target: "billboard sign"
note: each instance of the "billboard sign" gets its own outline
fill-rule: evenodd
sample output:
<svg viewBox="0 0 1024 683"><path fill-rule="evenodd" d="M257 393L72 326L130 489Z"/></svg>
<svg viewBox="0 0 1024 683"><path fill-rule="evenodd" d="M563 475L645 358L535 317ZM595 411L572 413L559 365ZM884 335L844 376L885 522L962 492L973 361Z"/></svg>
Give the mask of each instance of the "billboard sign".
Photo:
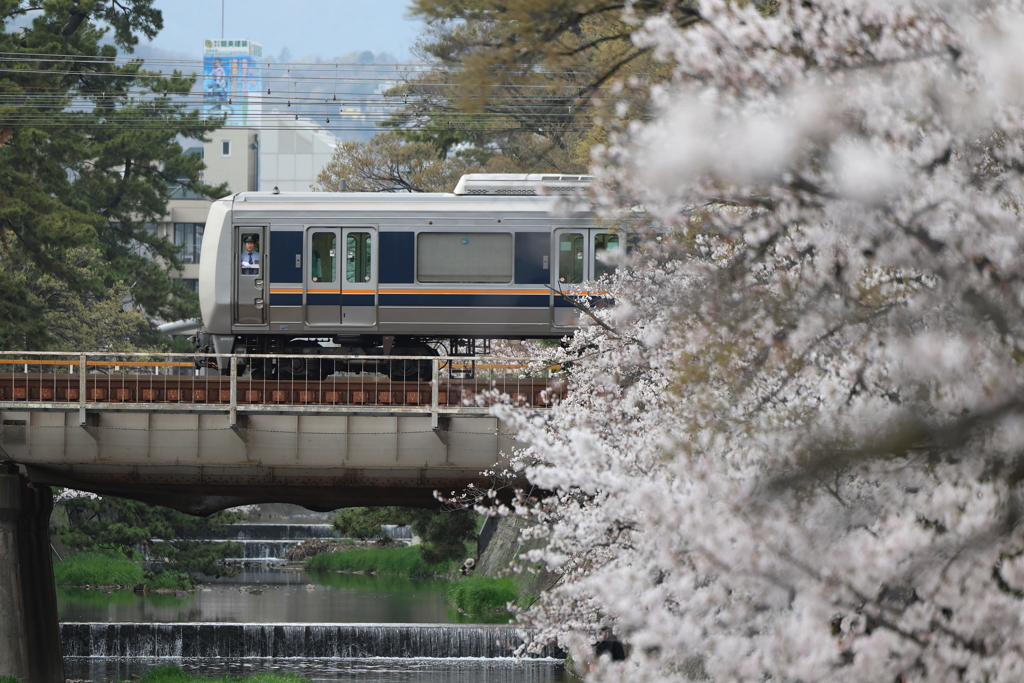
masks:
<svg viewBox="0 0 1024 683"><path fill-rule="evenodd" d="M205 40L204 52L203 89L204 115L208 118L226 117L225 126L259 126L262 104L262 82L261 71L262 45L248 40Z"/></svg>

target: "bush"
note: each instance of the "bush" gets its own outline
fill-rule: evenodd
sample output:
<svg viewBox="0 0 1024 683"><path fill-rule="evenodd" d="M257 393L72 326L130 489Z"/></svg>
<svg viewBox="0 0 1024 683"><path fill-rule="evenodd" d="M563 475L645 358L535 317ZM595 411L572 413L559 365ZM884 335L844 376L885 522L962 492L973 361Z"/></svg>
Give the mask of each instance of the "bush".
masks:
<svg viewBox="0 0 1024 683"><path fill-rule="evenodd" d="M425 563L432 565L455 560L461 561L467 554L467 543L471 544L474 551L477 535L483 521L482 517L470 510L442 510L401 507L367 507L342 509L337 512L333 524L334 528L342 536L360 539L378 538L384 535L381 525L390 523L408 525L422 541L419 550Z"/></svg>
<svg viewBox="0 0 1024 683"><path fill-rule="evenodd" d="M414 577L440 574L448 570L451 563L427 564L415 546L384 549L374 548L365 548L322 554L309 559L304 566L307 571L322 573L336 571L355 571L374 572L379 574L398 575Z"/></svg>
<svg viewBox="0 0 1024 683"><path fill-rule="evenodd" d="M98 553L83 553L78 555L74 555L54 564L55 584L62 586L116 585L135 585L143 580L143 570L139 564L123 556Z"/></svg>
<svg viewBox="0 0 1024 683"><path fill-rule="evenodd" d="M451 584L446 591L446 596L450 603L463 612L476 615L498 611L503 612L507 611L507 603L516 601L520 596L519 589L514 579L510 577L501 577L495 578L480 576L475 576Z"/></svg>

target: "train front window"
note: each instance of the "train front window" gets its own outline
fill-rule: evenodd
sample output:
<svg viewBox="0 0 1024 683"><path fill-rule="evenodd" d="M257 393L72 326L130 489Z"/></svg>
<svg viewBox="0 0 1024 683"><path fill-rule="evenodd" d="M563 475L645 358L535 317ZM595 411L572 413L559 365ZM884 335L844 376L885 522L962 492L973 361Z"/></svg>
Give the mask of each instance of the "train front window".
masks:
<svg viewBox="0 0 1024 683"><path fill-rule="evenodd" d="M346 281L350 283L359 283L371 281L372 245L370 233L353 232L346 235Z"/></svg>
<svg viewBox="0 0 1024 683"><path fill-rule="evenodd" d="M336 235L332 232L317 232L312 235L311 246L311 278L313 282L333 283L336 279Z"/></svg>
<svg viewBox="0 0 1024 683"><path fill-rule="evenodd" d="M564 233L559 236L559 270L558 274L560 283L569 284L576 284L584 281L584 252L585 242L582 234L574 233Z"/></svg>
<svg viewBox="0 0 1024 683"><path fill-rule="evenodd" d="M609 255L604 252L616 250L620 248L619 236L616 234L605 234L595 234L595 242L594 277L597 278L607 274L613 273L616 269L614 265L602 261L602 258Z"/></svg>

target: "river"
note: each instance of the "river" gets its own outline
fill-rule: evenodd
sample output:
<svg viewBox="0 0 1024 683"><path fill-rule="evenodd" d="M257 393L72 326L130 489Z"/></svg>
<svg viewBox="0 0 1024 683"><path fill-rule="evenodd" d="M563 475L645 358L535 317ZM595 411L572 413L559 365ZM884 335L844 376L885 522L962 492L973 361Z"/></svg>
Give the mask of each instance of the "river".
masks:
<svg viewBox="0 0 1024 683"><path fill-rule="evenodd" d="M448 607L443 594L446 582L344 574L317 575L278 567L249 568L232 578L211 581L194 593L139 595L131 591L57 590L67 679L78 681L122 681L137 677L157 666L173 664L187 671L213 675L237 675L268 670L293 672L316 681L359 681L363 683L469 683L556 682L565 680L561 662L553 658L515 660L509 653L519 641L515 629L507 626L507 616L492 617L488 625Z"/></svg>

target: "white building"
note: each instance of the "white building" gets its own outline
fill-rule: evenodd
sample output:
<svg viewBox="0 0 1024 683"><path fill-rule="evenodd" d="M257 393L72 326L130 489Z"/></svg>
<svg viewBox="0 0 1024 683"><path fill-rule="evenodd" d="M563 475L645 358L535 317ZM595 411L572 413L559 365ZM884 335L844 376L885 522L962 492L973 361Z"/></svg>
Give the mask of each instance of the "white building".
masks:
<svg viewBox="0 0 1024 683"><path fill-rule="evenodd" d="M259 157L258 190L263 191L273 191L275 187L282 192L309 192L316 184L316 177L330 161L340 141L333 135L309 119L291 117L274 112L263 116L266 127L259 134Z"/></svg>
<svg viewBox="0 0 1024 683"><path fill-rule="evenodd" d="M258 129L226 127L210 132L210 141L203 144L203 157L206 169L203 173L203 181L209 185L217 185L227 182L231 194L248 191L255 191L258 187L259 159L261 133Z"/></svg>
<svg viewBox="0 0 1024 683"><path fill-rule="evenodd" d="M203 156L206 167L202 177L207 185L227 183L229 193L252 191L310 191L316 183L316 177L331 158L340 141L311 120L271 116L264 117L273 127L265 129L226 127L210 133L208 142L189 151ZM180 276L194 291L198 284L198 267L207 213L212 202L180 187L173 191L168 206L168 213L155 229L182 249L184 268Z"/></svg>

